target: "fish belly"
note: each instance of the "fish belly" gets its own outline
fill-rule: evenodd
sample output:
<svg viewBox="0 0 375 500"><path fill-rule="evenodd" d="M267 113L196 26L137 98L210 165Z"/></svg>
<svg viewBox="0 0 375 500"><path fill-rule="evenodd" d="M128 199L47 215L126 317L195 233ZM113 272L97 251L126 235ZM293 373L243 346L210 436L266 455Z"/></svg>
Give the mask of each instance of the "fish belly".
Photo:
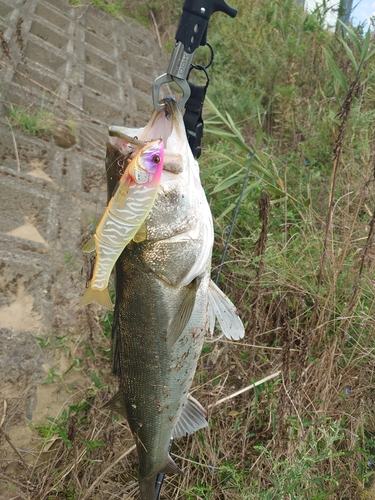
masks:
<svg viewBox="0 0 375 500"><path fill-rule="evenodd" d="M116 304L115 317L116 327L113 342L115 349L114 369L120 376L120 386L123 396L128 422L136 441L140 467L139 472L140 482L145 478L151 478L164 469L168 462L168 447L172 432L184 406L193 379L207 326L207 319L209 272L208 267L200 277L194 308L190 318L183 332L172 347L167 347L167 329L177 312L186 294L186 287L172 285L158 275L146 264L148 255L153 253L152 244L139 244L131 243L124 251L116 265ZM166 275L173 273L171 263L179 261L180 245L177 253L170 244L161 257L160 265Z"/></svg>

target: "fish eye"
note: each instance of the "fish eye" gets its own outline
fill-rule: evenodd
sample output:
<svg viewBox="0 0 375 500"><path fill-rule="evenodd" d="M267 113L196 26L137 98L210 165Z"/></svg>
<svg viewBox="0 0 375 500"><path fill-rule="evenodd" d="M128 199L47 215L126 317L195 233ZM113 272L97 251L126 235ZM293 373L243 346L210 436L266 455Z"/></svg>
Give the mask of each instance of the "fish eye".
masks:
<svg viewBox="0 0 375 500"><path fill-rule="evenodd" d="M159 155L155 155L152 159L153 162L157 164L158 163L160 162L160 157Z"/></svg>

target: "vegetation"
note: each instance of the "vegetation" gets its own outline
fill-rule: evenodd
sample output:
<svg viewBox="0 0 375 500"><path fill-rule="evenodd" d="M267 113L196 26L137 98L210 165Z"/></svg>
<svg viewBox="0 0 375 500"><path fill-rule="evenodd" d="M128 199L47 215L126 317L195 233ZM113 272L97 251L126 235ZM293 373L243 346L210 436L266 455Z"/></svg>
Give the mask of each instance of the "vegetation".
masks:
<svg viewBox="0 0 375 500"><path fill-rule="evenodd" d="M325 30L322 12L307 14L294 2L236 0L239 13L236 21L217 13L212 19L208 38L216 51L207 103L205 142L201 162L202 177L215 220L215 240L213 274L215 278L242 186L247 181L226 259L220 274L220 286L235 302L247 328L244 342L206 342L198 367L194 388L195 395L208 410L209 428L175 443L174 456L185 466L185 478L166 477L161 498L195 500L374 499L373 485L375 452L374 363L374 295L375 291L374 260L375 181L374 88L375 55L372 36L361 27L339 27L336 34ZM71 369L81 369L91 382L86 395L38 430L43 440L43 457L53 450L53 458L35 469L40 499L94 499L94 491L106 498L137 498L136 457L130 453L134 442L123 420L99 409L117 386L109 376L109 342L112 318L106 313L90 338L80 344L81 354L71 355ZM136 16L148 20L147 9L153 9L163 42L173 37L176 9L165 1L158 11L157 2L146 2L129 10ZM218 399L280 370L281 375L219 406L214 406ZM51 371L44 383L63 383L65 374ZM120 0L105 4L122 6Z"/></svg>
<svg viewBox="0 0 375 500"><path fill-rule="evenodd" d="M35 136L38 135L42 135L53 131L55 126L55 118L53 113L49 111L42 105L38 108L34 105L27 107L28 108L13 105L9 105L8 109L9 115L8 119L11 126L21 129L24 133Z"/></svg>

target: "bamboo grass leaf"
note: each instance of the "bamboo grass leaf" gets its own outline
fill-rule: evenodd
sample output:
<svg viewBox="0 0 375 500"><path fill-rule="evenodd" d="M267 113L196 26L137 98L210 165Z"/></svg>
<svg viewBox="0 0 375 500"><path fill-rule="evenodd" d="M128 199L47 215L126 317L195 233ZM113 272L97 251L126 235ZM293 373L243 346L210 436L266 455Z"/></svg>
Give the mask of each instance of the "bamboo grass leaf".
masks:
<svg viewBox="0 0 375 500"><path fill-rule="evenodd" d="M253 150L242 140L237 136L231 132L218 128L207 128L205 133L210 133L229 140L238 146L243 150L249 153L253 153Z"/></svg>
<svg viewBox="0 0 375 500"><path fill-rule="evenodd" d="M264 133L261 127L259 127L257 131L256 137L256 141L255 148L257 150L259 149L264 136Z"/></svg>
<svg viewBox="0 0 375 500"><path fill-rule="evenodd" d="M222 121L220 120L216 120L213 118L209 118L205 119L205 124L212 125L221 125L222 123Z"/></svg>
<svg viewBox="0 0 375 500"><path fill-rule="evenodd" d="M277 186L268 185L267 187L267 191L278 196L285 198L285 192L276 187Z"/></svg>
<svg viewBox="0 0 375 500"><path fill-rule="evenodd" d="M281 178L279 177L277 177L277 184L279 185L283 192L285 192L285 187L283 182Z"/></svg>
<svg viewBox="0 0 375 500"><path fill-rule="evenodd" d="M355 46L358 51L358 53L361 53L361 45L360 41L355 33L350 27L340 20L339 19L339 23L343 26L349 37L352 42Z"/></svg>
<svg viewBox="0 0 375 500"><path fill-rule="evenodd" d="M232 132L242 141L245 142L242 135L240 131L235 124L231 116L227 113L226 113L229 124L230 122Z"/></svg>
<svg viewBox="0 0 375 500"><path fill-rule="evenodd" d="M210 168L207 170L202 170L201 173L201 178L204 179L211 176L217 172L224 169L233 163L232 161L228 161L215 165L216 166Z"/></svg>
<svg viewBox="0 0 375 500"><path fill-rule="evenodd" d="M217 220L220 221L230 212L234 209L235 209L236 205L235 203L231 203L220 215Z"/></svg>
<svg viewBox="0 0 375 500"><path fill-rule="evenodd" d="M274 180L275 177L274 177L273 173L261 165L253 163L252 169L260 174L265 177L271 179L269 180Z"/></svg>
<svg viewBox="0 0 375 500"><path fill-rule="evenodd" d="M360 58L359 69L360 70L366 59L370 43L370 30L368 30L365 37L363 41L362 49Z"/></svg>
<svg viewBox="0 0 375 500"><path fill-rule="evenodd" d="M348 56L352 63L355 70L358 71L358 65L356 61L353 53L351 49L343 39L342 38L341 42Z"/></svg>
<svg viewBox="0 0 375 500"><path fill-rule="evenodd" d="M323 50L326 57L328 64L336 80L341 86L345 93L349 92L348 91L348 86L344 75L342 72L333 60L328 52L324 47Z"/></svg>
<svg viewBox="0 0 375 500"><path fill-rule="evenodd" d="M243 197L247 197L245 196L250 193L253 190L262 184L263 180L259 179L248 185L244 192ZM232 200L234 199L238 200L239 196L238 192L235 193L231 194L230 194L224 199L228 200Z"/></svg>
<svg viewBox="0 0 375 500"><path fill-rule="evenodd" d="M366 68L366 70L362 73L363 81L360 83L364 84L367 81L371 79L375 74L375 70L373 70L368 76L367 74L370 70L372 68Z"/></svg>
<svg viewBox="0 0 375 500"><path fill-rule="evenodd" d="M248 195L256 188L261 184L261 180L258 180L254 182L247 186L244 192L243 196L244 198Z"/></svg>
<svg viewBox="0 0 375 500"><path fill-rule="evenodd" d="M230 128L229 124L225 118L222 114L218 109L208 97L207 96L205 101L210 109L211 109L211 111L219 117L223 123L224 123Z"/></svg>
<svg viewBox="0 0 375 500"><path fill-rule="evenodd" d="M220 192L231 187L231 186L244 180L245 176L245 174L244 173L240 174L239 172L236 172L215 186L215 187L211 194Z"/></svg>
<svg viewBox="0 0 375 500"><path fill-rule="evenodd" d="M364 62L365 62L370 59L370 58L374 56L375 52L375 50L372 51L368 54L367 55L365 58Z"/></svg>

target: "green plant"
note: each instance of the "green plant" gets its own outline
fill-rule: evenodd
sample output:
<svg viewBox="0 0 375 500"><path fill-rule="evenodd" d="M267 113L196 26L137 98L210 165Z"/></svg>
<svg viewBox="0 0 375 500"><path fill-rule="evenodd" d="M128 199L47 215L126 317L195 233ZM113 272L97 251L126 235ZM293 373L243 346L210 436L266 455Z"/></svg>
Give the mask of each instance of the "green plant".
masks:
<svg viewBox="0 0 375 500"><path fill-rule="evenodd" d="M113 0L109 2L105 0L92 0L92 4L111 15L113 17L117 19L121 19L125 13L125 6L123 0ZM83 3L82 0L68 0L71 5L78 7L82 7Z"/></svg>
<svg viewBox="0 0 375 500"><path fill-rule="evenodd" d="M38 108L33 105L26 108L19 107L11 104L8 108L10 126L14 127L18 127L25 133L34 136L54 131L55 118L53 113L42 106Z"/></svg>

